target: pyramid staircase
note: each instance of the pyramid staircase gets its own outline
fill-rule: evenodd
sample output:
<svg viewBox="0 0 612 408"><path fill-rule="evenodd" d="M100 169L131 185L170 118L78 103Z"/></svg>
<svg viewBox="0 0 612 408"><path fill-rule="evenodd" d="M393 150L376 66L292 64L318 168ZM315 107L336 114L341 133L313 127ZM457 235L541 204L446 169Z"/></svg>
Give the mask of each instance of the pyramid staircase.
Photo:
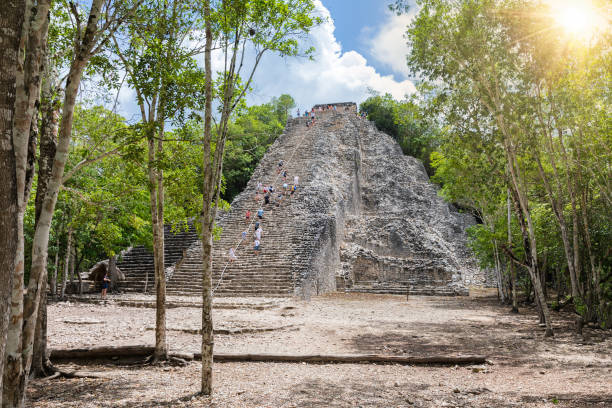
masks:
<svg viewBox="0 0 612 408"><path fill-rule="evenodd" d="M154 287L154 261L152 252L144 246L138 246L127 251L117 263L118 268L124 273L126 279L120 282L120 290L123 292L133 292L144 293L146 288L146 292L152 292ZM173 265L178 261L183 258L185 252L192 244L199 239L192 223L188 223L188 231L175 232L170 225L164 225L164 242L165 246L164 255L164 263L166 268Z"/></svg>
<svg viewBox="0 0 612 408"><path fill-rule="evenodd" d="M215 296L289 296L294 294L296 285L309 267L320 228L303 215L303 208L308 197L314 194L308 187L312 174L313 144L321 130L316 126L308 130L304 117L289 120L285 132L268 151L255 171L245 190L234 199L229 212L220 215L218 224L222 227L221 238L213 243L213 285ZM201 244L196 244L189 250L167 285L167 293L173 295L201 295L202 257ZM265 185L275 185L271 204L263 205L264 217L260 222L263 230L260 255L255 255L253 248L254 221L247 224L245 217L246 211L250 210L254 220L259 206L255 199L255 193L258 180ZM281 158L284 162L283 169L288 172L287 183L292 185L295 174L299 177L298 191L292 196L285 194L277 206L277 191L282 190L283 180L277 173L277 166ZM228 264L228 252L231 247L236 249L237 260ZM241 242L241 233L247 230L247 238Z"/></svg>

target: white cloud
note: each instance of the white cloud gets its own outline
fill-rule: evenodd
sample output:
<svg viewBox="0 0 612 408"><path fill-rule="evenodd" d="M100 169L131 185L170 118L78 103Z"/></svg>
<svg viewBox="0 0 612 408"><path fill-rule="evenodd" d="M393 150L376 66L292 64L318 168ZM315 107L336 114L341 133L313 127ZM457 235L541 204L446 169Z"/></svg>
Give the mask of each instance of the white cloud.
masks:
<svg viewBox="0 0 612 408"><path fill-rule="evenodd" d="M321 16L329 18L327 22L314 29L311 34L311 41L316 50L314 61L296 58L285 60L277 56L265 55L254 79L254 92L249 98L249 103L258 103L265 102L273 96L288 93L292 95L302 110L315 104L350 101L360 103L368 97L368 88L381 93L391 93L394 97L399 99L415 90L414 84L410 80L396 81L392 75L384 76L378 73L368 62L365 57L355 51L342 52L341 46L334 34L334 25L329 12L320 1L315 1L317 11Z"/></svg>
<svg viewBox="0 0 612 408"><path fill-rule="evenodd" d="M308 46L313 45L316 50L313 61L303 58L282 58L271 53L265 54L254 77L252 85L253 91L247 96L248 105L268 102L272 97L287 93L293 97L301 111L318 103L349 102L361 103L369 96L369 89L382 93L391 93L397 100L415 91L414 84L408 80L396 81L392 75L382 75L375 70L361 54L355 51L343 52L341 45L334 35L335 26L329 12L319 0L315 0L316 12L327 19L325 23L312 30ZM120 96L120 113L133 118L139 113L135 103L135 93L128 89L122 89ZM219 50L212 52L213 71L223 70L224 63L222 54ZM199 65L203 66L203 55L197 57ZM243 75L249 72L250 67L244 66ZM399 57L403 62L404 58Z"/></svg>
<svg viewBox="0 0 612 408"><path fill-rule="evenodd" d="M414 14L403 14L399 16L389 12L387 18L370 40L368 41L371 55L378 61L387 66L395 72L406 78L409 74L406 59L409 49L404 35L406 31L406 28L414 16Z"/></svg>

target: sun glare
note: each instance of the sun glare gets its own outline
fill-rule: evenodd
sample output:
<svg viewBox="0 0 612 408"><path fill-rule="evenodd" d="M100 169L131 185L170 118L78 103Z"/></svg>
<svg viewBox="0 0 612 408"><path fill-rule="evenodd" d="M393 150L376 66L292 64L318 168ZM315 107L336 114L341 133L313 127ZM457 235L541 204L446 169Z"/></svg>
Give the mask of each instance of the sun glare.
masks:
<svg viewBox="0 0 612 408"><path fill-rule="evenodd" d="M589 30L589 18L588 14L589 10L579 7L569 7L563 10L559 10L555 18L558 24L571 33L578 34Z"/></svg>
<svg viewBox="0 0 612 408"><path fill-rule="evenodd" d="M606 21L593 4L587 0L552 0L551 5L554 18L557 24L571 35L583 37L589 37L605 25Z"/></svg>

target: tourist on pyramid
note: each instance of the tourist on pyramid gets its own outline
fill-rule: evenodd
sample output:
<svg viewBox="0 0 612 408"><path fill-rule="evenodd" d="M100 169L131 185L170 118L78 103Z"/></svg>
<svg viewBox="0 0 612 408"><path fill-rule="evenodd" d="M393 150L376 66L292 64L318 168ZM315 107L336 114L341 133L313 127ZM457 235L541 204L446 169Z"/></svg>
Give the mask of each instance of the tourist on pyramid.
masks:
<svg viewBox="0 0 612 408"><path fill-rule="evenodd" d="M264 197L265 204L268 205L270 202L270 194L268 193L266 193Z"/></svg>
<svg viewBox="0 0 612 408"><path fill-rule="evenodd" d="M243 242L246 239L247 235L247 230L246 230L244 231L243 231L241 235L242 239Z"/></svg>
<svg viewBox="0 0 612 408"><path fill-rule="evenodd" d="M250 220L251 214L250 210L247 209L245 216L246 220L247 225L248 224Z"/></svg>
<svg viewBox="0 0 612 408"><path fill-rule="evenodd" d="M297 188L297 185L293 185L292 189L290 193L290 195L292 195L296 192Z"/></svg>
<svg viewBox="0 0 612 408"><path fill-rule="evenodd" d="M260 223L261 222L257 221L255 223L255 230L259 228L260 227Z"/></svg>
<svg viewBox="0 0 612 408"><path fill-rule="evenodd" d="M297 175L294 176L293 184L296 186L299 184L299 176Z"/></svg>
<svg viewBox="0 0 612 408"><path fill-rule="evenodd" d="M254 242L254 249L255 255L259 256L260 246L260 241L257 239L255 239Z"/></svg>
<svg viewBox="0 0 612 408"><path fill-rule="evenodd" d="M258 227L254 232L254 238L258 239L256 240L261 240L262 235L263 231L261 227Z"/></svg>
<svg viewBox="0 0 612 408"><path fill-rule="evenodd" d="M281 204L283 197L283 193L281 192L279 192L277 198L276 206L279 207Z"/></svg>
<svg viewBox="0 0 612 408"><path fill-rule="evenodd" d="M237 258L234 248L230 248L229 251L229 261L230 263L234 262Z"/></svg>
<svg viewBox="0 0 612 408"><path fill-rule="evenodd" d="M262 184L261 181L258 181L257 186L257 192L260 192L262 188Z"/></svg>
<svg viewBox="0 0 612 408"><path fill-rule="evenodd" d="M283 185L283 190L286 191L287 191L288 187L288 184L286 182L286 177L284 177L284 181L285 181Z"/></svg>
<svg viewBox="0 0 612 408"><path fill-rule="evenodd" d="M286 180L288 174L286 170L284 170L282 174L283 178L283 181L287 181Z"/></svg>
<svg viewBox="0 0 612 408"><path fill-rule="evenodd" d="M257 211L257 215L259 219L263 219L264 215L264 211L263 208L261 208Z"/></svg>

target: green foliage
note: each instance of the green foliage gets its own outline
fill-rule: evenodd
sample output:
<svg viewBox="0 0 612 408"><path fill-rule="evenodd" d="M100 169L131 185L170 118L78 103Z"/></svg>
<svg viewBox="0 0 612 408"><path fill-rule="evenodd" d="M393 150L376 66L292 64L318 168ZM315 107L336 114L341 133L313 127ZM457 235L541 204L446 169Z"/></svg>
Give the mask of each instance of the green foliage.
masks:
<svg viewBox="0 0 612 408"><path fill-rule="evenodd" d="M609 245L612 240L612 193L610 189L612 130L610 73L612 31L609 24L599 29L588 41L568 35L554 20L554 11L548 3L523 0L464 0L453 2L438 0L418 0L419 10L407 31L409 46L408 64L414 75L429 83L433 94L425 105L443 127L437 138L439 144L430 156L435 173L433 179L442 185L441 193L448 199L478 211L485 225L471 228L472 246L484 265L490 265L495 243L506 245L522 263L528 260L524 250L537 243L538 265L563 287L576 253L582 294L575 304L578 311L602 318L603 304L611 298L609 283L612 262ZM399 128L391 100L378 97L375 114L381 126L398 138ZM511 243L507 244L506 208L508 191L520 191L527 200L524 211L519 212L512 203ZM534 239L526 240L518 227L518 217L526 219L526 210L533 225ZM561 241L561 226L567 229L568 241Z"/></svg>
<svg viewBox="0 0 612 408"><path fill-rule="evenodd" d="M293 98L289 95L284 94L277 98L273 98L269 103L249 107L236 114L229 128L229 134L225 153L223 174L225 186L223 198L229 202L240 192L244 189L256 166L268 148L283 131L290 111L295 105Z"/></svg>
<svg viewBox="0 0 612 408"><path fill-rule="evenodd" d="M367 113L368 119L373 121L379 130L383 131L393 137L399 144L405 154L418 158L423 162L429 174L433 174L430 164L430 154L436 146L440 131L436 123L430 119L427 110L428 101L423 98L424 92L419 96L415 95L402 101L397 101L389 94L371 96L360 105L360 110Z"/></svg>

